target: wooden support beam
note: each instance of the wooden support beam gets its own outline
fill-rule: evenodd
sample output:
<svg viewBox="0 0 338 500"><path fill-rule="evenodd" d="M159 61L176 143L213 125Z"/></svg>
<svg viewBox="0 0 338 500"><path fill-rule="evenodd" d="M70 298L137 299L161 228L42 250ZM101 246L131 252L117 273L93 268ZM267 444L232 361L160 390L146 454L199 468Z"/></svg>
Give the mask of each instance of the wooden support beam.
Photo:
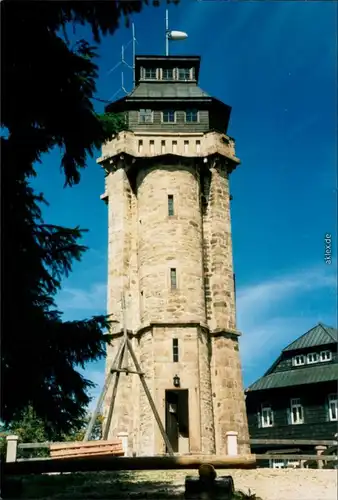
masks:
<svg viewBox="0 0 338 500"><path fill-rule="evenodd" d="M250 439L249 441L245 440L238 440L238 444L262 445L292 445L305 446L326 445L328 446L337 444L337 440L318 440L296 439Z"/></svg>
<svg viewBox="0 0 338 500"><path fill-rule="evenodd" d="M131 374L144 375L144 373L143 372L139 372L134 370L130 370L129 368L115 368L110 371L115 372Z"/></svg>
<svg viewBox="0 0 338 500"><path fill-rule="evenodd" d="M104 386L98 399L96 407L92 415L83 440L88 441L89 440L99 411L107 392L113 377L113 372L112 374L111 369L106 378ZM123 340L120 345L118 351L112 364L112 368L115 366L119 358L121 352L125 346L125 340Z"/></svg>
<svg viewBox="0 0 338 500"><path fill-rule="evenodd" d="M150 392L147 385L144 374L140 375L140 380L147 396L148 400L156 421L159 427L161 434L166 445L168 451L170 455L174 455L173 449L166 433L155 405ZM137 371L141 373L141 368L139 364L131 343L129 339L127 339L127 345L134 363Z"/></svg>
<svg viewBox="0 0 338 500"><path fill-rule="evenodd" d="M330 461L337 461L338 457L333 455L325 455L325 459L324 460L324 455L297 454L291 455L293 454L278 454L267 453L263 454L256 454L255 456L258 461L263 460L275 459L284 460L310 460L317 461L321 460Z"/></svg>
<svg viewBox="0 0 338 500"><path fill-rule="evenodd" d="M124 337L123 343L123 347L119 353L119 357L117 361L117 370L115 374L115 379L113 388L112 397L103 433L102 440L108 440L109 431L111 424L112 417L116 399L118 384L120 375L120 371L122 364L124 358L125 350L127 350L126 338ZM114 369L115 367L114 364L111 370L111 373L114 374Z"/></svg>
<svg viewBox="0 0 338 500"><path fill-rule="evenodd" d="M181 456L129 457L116 457L108 455L88 457L80 457L57 459L45 459L43 458L32 461L9 463L3 463L3 473L6 475L15 475L38 474L52 472L73 472L127 470L160 470L197 469L203 464L210 464L216 469L251 469L256 468L256 459L254 455L238 456L240 457L214 456Z"/></svg>

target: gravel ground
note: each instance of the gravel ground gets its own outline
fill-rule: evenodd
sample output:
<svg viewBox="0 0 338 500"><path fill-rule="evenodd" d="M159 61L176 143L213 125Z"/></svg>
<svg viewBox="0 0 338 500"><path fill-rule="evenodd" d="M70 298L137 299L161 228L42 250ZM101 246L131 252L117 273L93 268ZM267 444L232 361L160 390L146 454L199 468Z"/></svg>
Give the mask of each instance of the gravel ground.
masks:
<svg viewBox="0 0 338 500"><path fill-rule="evenodd" d="M160 500L183 499L184 487L184 480L186 475L198 475L194 471L178 470L176 471L153 471L120 473L114 472L84 473L56 475L47 475L24 478L21 491L15 494L15 498L20 499L59 500L78 499L87 500L91 499L102 500L147 499ZM270 469L258 469L254 470L219 470L217 475L231 475L234 480L236 490L257 495L257 499L266 500L337 500L337 470L291 469L274 470Z"/></svg>

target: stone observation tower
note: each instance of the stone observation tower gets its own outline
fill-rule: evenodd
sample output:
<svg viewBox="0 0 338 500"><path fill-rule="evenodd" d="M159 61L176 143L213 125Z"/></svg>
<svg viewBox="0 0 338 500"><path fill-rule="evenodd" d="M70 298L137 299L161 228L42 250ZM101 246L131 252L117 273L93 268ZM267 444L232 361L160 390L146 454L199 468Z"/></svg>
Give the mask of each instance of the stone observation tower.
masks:
<svg viewBox="0 0 338 500"><path fill-rule="evenodd" d="M102 146L102 157L97 160L106 171L104 200L108 207L109 234L108 251L108 313L112 315L114 341L107 354L107 371L111 365L121 337L126 329L174 452L226 455L226 432L237 431L239 440L249 440L243 388L236 321L230 209L229 175L240 162L235 154L234 141L227 134L231 108L198 88L200 58L195 56L135 56L136 87L129 95L107 106L106 112L125 113L127 129ZM128 454L153 455L166 453L166 448L138 376L121 373L109 438L123 432L128 433ZM103 404L106 415L112 396L110 389ZM239 445L239 453L248 453L248 445Z"/></svg>

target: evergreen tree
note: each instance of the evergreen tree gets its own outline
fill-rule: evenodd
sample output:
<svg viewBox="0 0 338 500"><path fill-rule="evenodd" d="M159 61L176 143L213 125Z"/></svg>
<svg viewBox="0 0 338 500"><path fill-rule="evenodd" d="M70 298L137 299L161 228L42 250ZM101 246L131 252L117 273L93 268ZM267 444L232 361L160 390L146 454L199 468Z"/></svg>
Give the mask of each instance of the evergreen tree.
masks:
<svg viewBox="0 0 338 500"><path fill-rule="evenodd" d="M40 161L41 155L58 146L62 152L61 165L65 175L65 185L72 186L80 181L80 170L86 166L86 157L93 154L96 148L124 126L122 118L118 116L100 116L94 111L95 83L98 69L94 61L96 49L83 39L72 47L66 36L66 25L88 24L98 44L102 35L114 33L122 16L127 19L132 12L140 12L145 1L108 1L59 2L6 0L1 3L2 25L2 80L1 123L7 130L7 136L1 138L2 156L2 281L2 385L1 418L5 423L22 418L27 407L31 407L36 415L44 424L47 438L81 426L89 400L87 391L93 385L76 371L78 367L105 355L105 344L110 338L102 332L110 326L107 317L96 317L79 321L62 321L62 314L57 309L54 298L61 285L61 279L70 274L73 260L80 260L86 248L79 243L83 232L80 228L65 228L44 223L41 213L41 203L46 203L42 194L35 193L29 185L30 178L36 175L34 164Z"/></svg>

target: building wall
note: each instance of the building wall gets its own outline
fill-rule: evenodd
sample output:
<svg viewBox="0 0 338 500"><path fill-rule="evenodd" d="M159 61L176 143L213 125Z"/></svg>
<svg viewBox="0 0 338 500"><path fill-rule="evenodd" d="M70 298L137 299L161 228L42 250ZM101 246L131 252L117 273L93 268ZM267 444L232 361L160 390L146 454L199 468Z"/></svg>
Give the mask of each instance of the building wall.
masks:
<svg viewBox="0 0 338 500"><path fill-rule="evenodd" d="M171 323L180 321L186 323L192 322L205 324L204 287L202 253L202 224L200 208L199 173L193 166L155 164L140 171L137 176L138 226L139 284L144 303L141 315L141 325L153 322ZM170 268L176 269L177 289L170 289ZM173 195L174 207L174 216L168 216L168 195Z"/></svg>
<svg viewBox="0 0 338 500"><path fill-rule="evenodd" d="M322 347L310 348L293 352L289 352L283 353L283 357L273 371L276 372L289 370L293 369L296 370L301 369L305 365L297 366L293 366L293 357L299 354L306 355L310 353L316 353L320 354L321 351L325 351L327 350L331 351L332 355L332 360L324 362L319 362L320 366L330 364L338 361L337 346L336 344L328 344Z"/></svg>
<svg viewBox="0 0 338 500"><path fill-rule="evenodd" d="M327 395L337 392L337 384L333 382L302 386L296 388L285 388L277 390L255 392L247 394L246 400L250 437L259 439L332 439L337 429L337 422L330 422L328 418ZM304 424L289 424L288 412L291 398L300 398L304 409ZM270 403L273 410L274 418L274 427L258 427L258 418L257 414L260 410L262 403Z"/></svg>
<svg viewBox="0 0 338 500"><path fill-rule="evenodd" d="M176 123L162 123L162 110L156 109L153 112L153 123L139 123L139 110L132 110L128 112L128 125L130 130L137 131L152 131L175 132L206 132L209 128L209 115L208 110L199 110L198 117L198 122L188 123L185 120L185 110L176 110ZM172 110L172 105L168 108Z"/></svg>
<svg viewBox="0 0 338 500"><path fill-rule="evenodd" d="M165 422L165 391L173 388L173 377L177 374L181 380L181 389L189 389L189 452L226 454L226 431L238 431L240 440L247 440L248 436L237 334L233 277L228 173L227 163L204 162L188 155L183 160L166 158L148 160L149 156L156 156L156 152L147 151L147 157L136 153L133 161L122 156L124 151L133 154L142 135L134 136L130 133L123 133L104 147L104 158L114 157L107 163L106 194L108 201L109 237L108 264L108 312L116 321L112 327L112 333L121 334L123 323L121 296L125 289L127 311L125 321L149 388L163 423ZM165 452L163 441L151 412L149 403L137 376L121 374L110 437L123 430L129 433L130 452L145 455ZM204 156L213 153L219 149L235 159L233 143L222 140L218 134L212 133L204 136ZM172 340L178 338L181 352L179 364L172 361ZM177 269L177 290L170 287L170 268ZM107 370L114 357L117 341L107 352ZM168 195L174 195L174 216L168 216ZM106 415L111 397L111 388L105 401ZM202 194L207 191L207 203L202 207ZM248 446L242 445L241 452L248 452ZM166 140L183 138L166 136ZM152 137L144 136L144 143Z"/></svg>

